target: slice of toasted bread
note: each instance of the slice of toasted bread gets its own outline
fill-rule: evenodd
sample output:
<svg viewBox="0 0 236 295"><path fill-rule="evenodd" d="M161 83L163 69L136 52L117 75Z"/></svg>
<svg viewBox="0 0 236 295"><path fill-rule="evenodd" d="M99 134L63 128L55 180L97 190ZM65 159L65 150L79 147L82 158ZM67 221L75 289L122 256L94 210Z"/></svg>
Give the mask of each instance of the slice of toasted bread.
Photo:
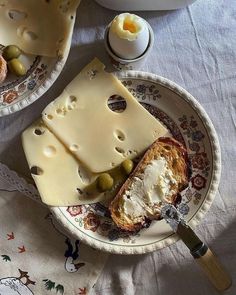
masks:
<svg viewBox="0 0 236 295"><path fill-rule="evenodd" d="M179 193L188 185L190 174L190 167L188 163L187 151L181 143L171 138L160 138L154 142L146 152L132 173L122 186L114 199L111 203L109 208L111 213L112 218L119 228L129 231L137 231L144 227L147 220L160 219L160 208L162 203L165 202L176 204Z"/></svg>

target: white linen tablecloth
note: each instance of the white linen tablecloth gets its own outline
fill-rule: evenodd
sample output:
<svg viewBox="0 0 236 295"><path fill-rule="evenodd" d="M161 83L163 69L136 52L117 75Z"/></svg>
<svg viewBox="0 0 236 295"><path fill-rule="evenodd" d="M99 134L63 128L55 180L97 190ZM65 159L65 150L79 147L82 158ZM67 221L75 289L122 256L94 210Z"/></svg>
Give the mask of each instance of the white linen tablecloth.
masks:
<svg viewBox="0 0 236 295"><path fill-rule="evenodd" d="M187 8L176 11L153 12L137 12L137 14L145 18L154 29L155 37L154 47L146 63L140 70L151 72L165 77L179 84L191 93L204 107L212 121L219 137L222 153L222 175L218 192L211 208L197 228L197 232L209 245L218 256L225 267L230 273L233 280L233 286L225 293L232 295L236 294L236 175L236 0L199 0ZM91 293L98 295L140 295L144 294L187 295L211 295L218 294L209 283L193 260L185 246L180 241L169 247L150 254L135 256L110 255L108 261ZM64 70L56 82L44 96L28 108L10 116L0 119L0 161L23 175L28 175L28 169L20 142L20 133L37 117L48 102L55 98L80 70L87 63L96 56L109 66L109 60L105 52L103 41L104 28L118 12L111 11L101 7L92 0L83 0L78 10L70 54Z"/></svg>

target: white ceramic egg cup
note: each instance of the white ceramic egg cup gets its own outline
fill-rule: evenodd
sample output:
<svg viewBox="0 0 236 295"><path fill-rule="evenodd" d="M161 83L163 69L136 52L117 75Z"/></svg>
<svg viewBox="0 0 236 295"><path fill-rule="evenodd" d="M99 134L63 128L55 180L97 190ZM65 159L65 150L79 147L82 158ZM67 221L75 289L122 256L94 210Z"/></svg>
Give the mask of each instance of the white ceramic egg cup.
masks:
<svg viewBox="0 0 236 295"><path fill-rule="evenodd" d="M152 28L147 21L143 20L146 22L149 32L149 42L147 47L144 53L140 56L134 59L125 59L118 56L114 53L109 43L109 32L111 24L111 23L107 26L105 31L104 38L105 47L107 52L110 57L111 61L112 64L115 69L120 71L123 70L138 70L145 61L153 46L154 42L154 33Z"/></svg>

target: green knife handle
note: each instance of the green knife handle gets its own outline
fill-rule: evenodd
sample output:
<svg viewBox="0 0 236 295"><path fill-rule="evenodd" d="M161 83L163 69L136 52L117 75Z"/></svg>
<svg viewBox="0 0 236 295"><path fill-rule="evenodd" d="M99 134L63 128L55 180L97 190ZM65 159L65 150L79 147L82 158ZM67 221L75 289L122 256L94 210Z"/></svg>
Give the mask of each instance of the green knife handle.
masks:
<svg viewBox="0 0 236 295"><path fill-rule="evenodd" d="M191 251L191 253L201 267L204 272L208 278L218 291L223 291L227 289L231 286L232 282L230 277L221 264L218 259L213 253L206 245L202 243L202 245L197 249L193 251Z"/></svg>

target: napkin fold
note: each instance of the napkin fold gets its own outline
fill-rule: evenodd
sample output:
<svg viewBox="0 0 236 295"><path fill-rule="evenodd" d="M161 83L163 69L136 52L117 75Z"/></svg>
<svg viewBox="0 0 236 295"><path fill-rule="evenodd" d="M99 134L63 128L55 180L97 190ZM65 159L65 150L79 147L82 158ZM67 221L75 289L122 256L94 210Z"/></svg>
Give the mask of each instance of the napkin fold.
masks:
<svg viewBox="0 0 236 295"><path fill-rule="evenodd" d="M4 165L0 164L0 295L26 295L30 294L39 295L45 294L80 295L85 295L89 294L105 264L108 255L81 243L80 241L73 238L59 225L50 212L47 207L41 205L36 193L30 192L28 184L15 173L11 171ZM31 199L24 196L22 192L31 197Z"/></svg>

